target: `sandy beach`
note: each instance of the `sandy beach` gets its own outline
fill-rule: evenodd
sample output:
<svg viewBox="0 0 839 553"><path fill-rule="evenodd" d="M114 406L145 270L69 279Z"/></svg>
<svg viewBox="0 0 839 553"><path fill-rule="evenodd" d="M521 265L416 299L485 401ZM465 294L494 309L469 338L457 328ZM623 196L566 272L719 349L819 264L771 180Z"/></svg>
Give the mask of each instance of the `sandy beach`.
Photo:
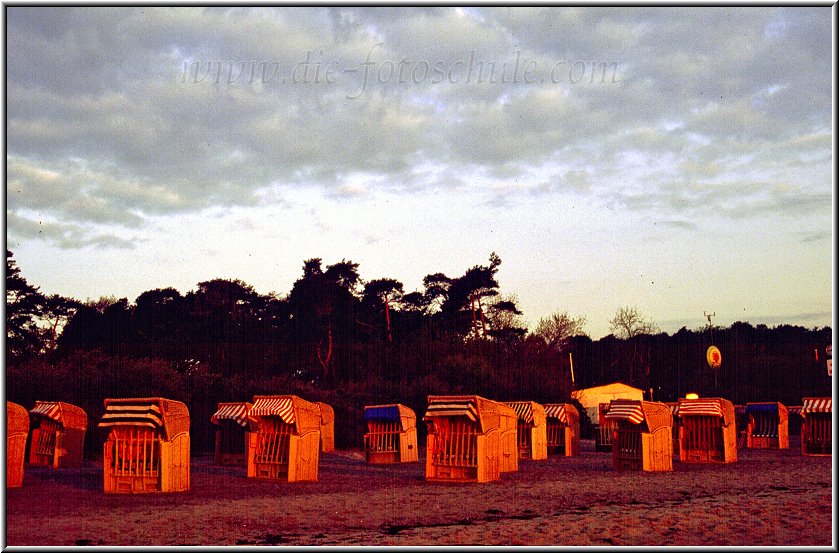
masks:
<svg viewBox="0 0 839 553"><path fill-rule="evenodd" d="M661 473L619 472L613 470L609 453L595 453L592 442L583 440L582 455L572 458L552 457L545 461L521 461L519 472L504 474L500 481L484 484L438 484L424 481L424 462L400 465L367 465L357 450L321 454L318 482L288 483L245 478L245 469L214 466L211 455L193 455L190 492L167 494L117 495L102 493L102 464L88 462L83 468L54 470L27 465L23 488L7 489L7 546L70 546L77 545L132 546L332 545L337 546L404 545L703 546L832 546L832 488L831 457L802 457L796 436L787 450L739 449L736 464L683 464L674 458L674 471Z"/></svg>

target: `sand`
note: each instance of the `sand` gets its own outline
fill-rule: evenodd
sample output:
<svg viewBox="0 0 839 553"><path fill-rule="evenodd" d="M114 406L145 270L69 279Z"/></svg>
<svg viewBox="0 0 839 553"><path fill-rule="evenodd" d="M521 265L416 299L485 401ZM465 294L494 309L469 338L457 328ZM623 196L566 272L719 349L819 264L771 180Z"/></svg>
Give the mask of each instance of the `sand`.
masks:
<svg viewBox="0 0 839 553"><path fill-rule="evenodd" d="M193 455L191 467L191 491L181 493L126 495L102 493L102 465L89 462L81 469L51 469L26 465L24 487L6 490L7 546L80 545L127 546L323 545L338 546L393 545L515 545L594 546L653 545L686 546L832 546L832 486L831 457L802 457L797 437L792 437L790 450L740 449L736 464L682 464L675 458L672 473L615 472L609 453L595 453L592 442L584 440L581 456L572 458L552 457L545 461L521 461L519 472L502 474L502 480L485 484L426 483L423 462L401 465L367 465L357 450L321 454L318 482L290 483L245 478L245 469L214 467L211 455Z"/></svg>

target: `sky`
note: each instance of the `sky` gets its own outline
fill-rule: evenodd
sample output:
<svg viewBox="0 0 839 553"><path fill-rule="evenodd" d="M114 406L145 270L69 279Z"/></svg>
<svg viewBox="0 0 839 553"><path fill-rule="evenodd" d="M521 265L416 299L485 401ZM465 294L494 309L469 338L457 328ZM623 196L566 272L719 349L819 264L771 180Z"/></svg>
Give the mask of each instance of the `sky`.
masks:
<svg viewBox="0 0 839 553"><path fill-rule="evenodd" d="M594 340L609 333L609 322L620 307L635 307L665 332L701 328L713 312L713 324L833 326L834 226L832 9L828 7L566 7L372 8L337 6L329 8L6 7L6 241L24 277L43 291L83 300L111 296L133 300L144 291L171 286L184 293L213 278L239 278L261 293L288 294L306 259L320 256L325 266L346 259L357 263L363 280L387 277L402 281L406 292L421 290L424 275L440 272L455 278L496 252L502 260L497 276L502 293L515 295L529 327L556 311L587 319L584 329Z"/></svg>

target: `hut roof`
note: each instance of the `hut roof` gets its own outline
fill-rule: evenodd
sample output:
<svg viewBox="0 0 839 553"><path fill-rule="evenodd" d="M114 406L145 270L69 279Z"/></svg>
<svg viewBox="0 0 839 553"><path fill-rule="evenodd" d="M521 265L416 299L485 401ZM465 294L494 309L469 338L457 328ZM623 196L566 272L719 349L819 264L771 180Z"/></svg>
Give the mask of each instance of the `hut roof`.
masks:
<svg viewBox="0 0 839 553"><path fill-rule="evenodd" d="M643 390L618 382L610 384L572 391L571 397L578 400L584 408L590 407L597 408L600 403L607 403L613 399L626 399L643 400Z"/></svg>

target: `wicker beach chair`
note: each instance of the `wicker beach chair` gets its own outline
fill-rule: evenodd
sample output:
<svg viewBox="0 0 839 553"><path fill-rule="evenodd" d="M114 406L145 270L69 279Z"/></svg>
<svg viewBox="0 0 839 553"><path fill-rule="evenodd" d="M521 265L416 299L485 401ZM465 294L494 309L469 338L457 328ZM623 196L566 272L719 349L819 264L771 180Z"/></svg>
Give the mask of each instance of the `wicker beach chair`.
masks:
<svg viewBox="0 0 839 553"><path fill-rule="evenodd" d="M418 458L416 416L413 410L401 404L377 405L365 406L364 417L367 427L367 431L364 435L365 455L368 463L379 464L417 462Z"/></svg>
<svg viewBox="0 0 839 553"><path fill-rule="evenodd" d="M802 399L801 416L803 420L801 427L801 438L802 454L810 456L832 455L832 398L826 397L806 397Z"/></svg>
<svg viewBox="0 0 839 553"><path fill-rule="evenodd" d="M671 408L664 403L635 400L616 399L611 401L610 409L604 416L615 424L612 439L613 467L618 470L673 471L672 418Z"/></svg>
<svg viewBox="0 0 839 553"><path fill-rule="evenodd" d="M65 467L80 467L83 463L83 450L88 421L87 415L82 408L65 402L54 402L36 401L34 408L29 412L31 420L31 440L29 460L30 464L50 466L54 468Z"/></svg>
<svg viewBox="0 0 839 553"><path fill-rule="evenodd" d="M561 403L557 404L545 404L547 441L547 448L548 454L555 454L565 456L577 456L580 452L580 413L574 405L569 403Z"/></svg>
<svg viewBox="0 0 839 553"><path fill-rule="evenodd" d="M217 411L211 416L211 422L219 427L216 432L214 461L218 465L226 465L245 466L247 462L246 444L248 433L254 431L253 424L250 420L249 415L252 404L248 402L219 402Z"/></svg>
<svg viewBox="0 0 839 553"><path fill-rule="evenodd" d="M189 411L184 403L158 397L148 398L132 398L104 399L105 411L98 426L109 430L103 451L104 491L110 493L176 492L190 490L190 422Z"/></svg>
<svg viewBox="0 0 839 553"><path fill-rule="evenodd" d="M320 444L321 410L319 405L293 395L266 395L254 397L250 415L255 422L257 431L248 436L247 447L247 477L287 480L288 482L317 480Z"/></svg>
<svg viewBox="0 0 839 553"><path fill-rule="evenodd" d="M789 419L787 407L777 402L768 402L758 403L746 403L745 408L748 419L746 430L746 448L766 448L785 449L789 448Z"/></svg>
<svg viewBox="0 0 839 553"><path fill-rule="evenodd" d="M728 463L737 461L737 434L735 420L734 405L728 400L721 398L682 399L678 403L679 431L679 450L680 462L691 463Z"/></svg>
<svg viewBox="0 0 839 553"><path fill-rule="evenodd" d="M428 425L426 465L426 479L432 481L461 481L484 482L499 479L501 473L518 469L518 451L516 434L517 414L512 408L497 402L473 395L455 395L451 396L428 396L428 409L423 419Z"/></svg>
<svg viewBox="0 0 839 553"><path fill-rule="evenodd" d="M504 404L514 409L517 415L517 447L519 459L542 460L548 458L547 443L547 419L544 406L532 401L518 401L516 402L504 402Z"/></svg>

